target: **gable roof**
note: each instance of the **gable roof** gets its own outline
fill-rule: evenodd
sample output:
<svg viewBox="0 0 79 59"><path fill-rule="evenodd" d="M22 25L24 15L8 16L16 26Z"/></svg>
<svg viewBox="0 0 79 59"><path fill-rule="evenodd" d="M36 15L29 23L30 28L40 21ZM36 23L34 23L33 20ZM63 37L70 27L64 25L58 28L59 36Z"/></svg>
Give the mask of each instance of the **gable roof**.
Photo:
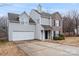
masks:
<svg viewBox="0 0 79 59"><path fill-rule="evenodd" d="M25 11L23 12L18 16L20 16L24 14L28 16L29 17L27 13Z"/></svg>
<svg viewBox="0 0 79 59"><path fill-rule="evenodd" d="M40 12L34 9L33 10L39 14L42 14Z"/></svg>
<svg viewBox="0 0 79 59"><path fill-rule="evenodd" d="M8 12L8 17L9 21L15 23L19 23L19 17L20 15L19 14L9 13ZM35 24L35 22L33 20L28 14L24 12L21 14L25 13L27 15L28 15L29 19L29 23L31 23Z"/></svg>
<svg viewBox="0 0 79 59"><path fill-rule="evenodd" d="M32 24L36 24L34 20L30 17L29 18L29 23Z"/></svg>
<svg viewBox="0 0 79 59"><path fill-rule="evenodd" d="M41 15L41 17L46 18L48 18L49 19L51 15L51 14L44 12L40 12L34 9L33 8L34 11Z"/></svg>
<svg viewBox="0 0 79 59"><path fill-rule="evenodd" d="M56 13L51 14L51 18L53 19L62 18L60 13L58 12L54 12Z"/></svg>
<svg viewBox="0 0 79 59"><path fill-rule="evenodd" d="M49 20L51 15L49 13L43 12L42 11L41 16L44 18L48 18Z"/></svg>
<svg viewBox="0 0 79 59"><path fill-rule="evenodd" d="M19 22L19 14L12 13L8 13L8 20L11 22Z"/></svg>

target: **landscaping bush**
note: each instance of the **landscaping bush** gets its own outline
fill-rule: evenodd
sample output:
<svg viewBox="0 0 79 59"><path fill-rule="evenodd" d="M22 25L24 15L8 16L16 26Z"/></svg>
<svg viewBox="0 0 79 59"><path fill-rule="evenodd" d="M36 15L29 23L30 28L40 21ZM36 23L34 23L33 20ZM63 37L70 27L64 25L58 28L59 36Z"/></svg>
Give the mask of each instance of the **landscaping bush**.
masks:
<svg viewBox="0 0 79 59"><path fill-rule="evenodd" d="M64 35L59 35L59 37L55 37L54 35L53 39L56 40L64 40L64 38L65 40Z"/></svg>
<svg viewBox="0 0 79 59"><path fill-rule="evenodd" d="M66 39L64 37L64 35L59 35L60 40Z"/></svg>

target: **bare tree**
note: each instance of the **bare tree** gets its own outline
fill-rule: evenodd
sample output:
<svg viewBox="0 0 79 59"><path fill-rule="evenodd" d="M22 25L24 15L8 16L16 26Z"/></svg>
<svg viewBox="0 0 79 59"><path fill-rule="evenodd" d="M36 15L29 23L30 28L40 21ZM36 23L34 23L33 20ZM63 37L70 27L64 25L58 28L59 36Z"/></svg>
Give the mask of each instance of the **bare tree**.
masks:
<svg viewBox="0 0 79 59"><path fill-rule="evenodd" d="M78 26L79 22L78 24L79 18L79 14L77 10L74 10L70 13L72 13L72 17L75 24L76 34L77 36L78 34Z"/></svg>
<svg viewBox="0 0 79 59"><path fill-rule="evenodd" d="M0 29L1 31L5 31L6 33L7 29L7 19L9 19L5 16L4 16L0 18Z"/></svg>
<svg viewBox="0 0 79 59"><path fill-rule="evenodd" d="M73 11L69 11L63 18L64 19L63 22L63 28L64 32L70 32L68 33L72 32L75 33L74 30L75 28L77 32L76 35L78 35L78 28L77 28L79 24L78 22L79 20L79 14L77 10L71 10Z"/></svg>
<svg viewBox="0 0 79 59"><path fill-rule="evenodd" d="M63 30L64 34L65 32L69 33L69 36L71 32L74 33L74 28L75 28L73 20L68 16L64 16L66 17L63 17Z"/></svg>

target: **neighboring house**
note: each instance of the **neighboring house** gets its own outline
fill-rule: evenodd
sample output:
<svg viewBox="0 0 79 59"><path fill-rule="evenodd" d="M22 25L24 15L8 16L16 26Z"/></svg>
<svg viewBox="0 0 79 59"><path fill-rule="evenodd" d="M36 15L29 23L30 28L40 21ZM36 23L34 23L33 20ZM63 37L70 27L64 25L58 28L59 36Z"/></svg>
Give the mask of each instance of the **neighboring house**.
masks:
<svg viewBox="0 0 79 59"><path fill-rule="evenodd" d="M75 35L79 36L79 27L78 25L76 30L76 28L74 29Z"/></svg>
<svg viewBox="0 0 79 59"><path fill-rule="evenodd" d="M79 34L79 25L77 31L78 29L78 36Z"/></svg>
<svg viewBox="0 0 79 59"><path fill-rule="evenodd" d="M9 41L13 41L24 40L31 40L35 39L42 40L53 39L53 36L59 36L59 34L62 34L62 17L61 16L58 12L51 14L41 11L40 7L38 10L33 9L30 13L29 15L25 12L24 12L21 14L8 13L8 21L9 19L8 24L8 37Z"/></svg>

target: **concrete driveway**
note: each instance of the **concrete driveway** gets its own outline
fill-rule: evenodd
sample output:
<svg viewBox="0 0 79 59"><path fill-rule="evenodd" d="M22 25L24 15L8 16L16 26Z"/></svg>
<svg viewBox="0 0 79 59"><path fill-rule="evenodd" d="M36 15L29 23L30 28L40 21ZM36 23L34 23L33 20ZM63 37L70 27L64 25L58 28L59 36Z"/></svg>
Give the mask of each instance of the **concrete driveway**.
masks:
<svg viewBox="0 0 79 59"><path fill-rule="evenodd" d="M17 44L17 48L18 47L24 51L26 53L31 56L79 56L79 47L77 47L65 45L54 43L45 42L41 41L24 41L24 42Z"/></svg>

